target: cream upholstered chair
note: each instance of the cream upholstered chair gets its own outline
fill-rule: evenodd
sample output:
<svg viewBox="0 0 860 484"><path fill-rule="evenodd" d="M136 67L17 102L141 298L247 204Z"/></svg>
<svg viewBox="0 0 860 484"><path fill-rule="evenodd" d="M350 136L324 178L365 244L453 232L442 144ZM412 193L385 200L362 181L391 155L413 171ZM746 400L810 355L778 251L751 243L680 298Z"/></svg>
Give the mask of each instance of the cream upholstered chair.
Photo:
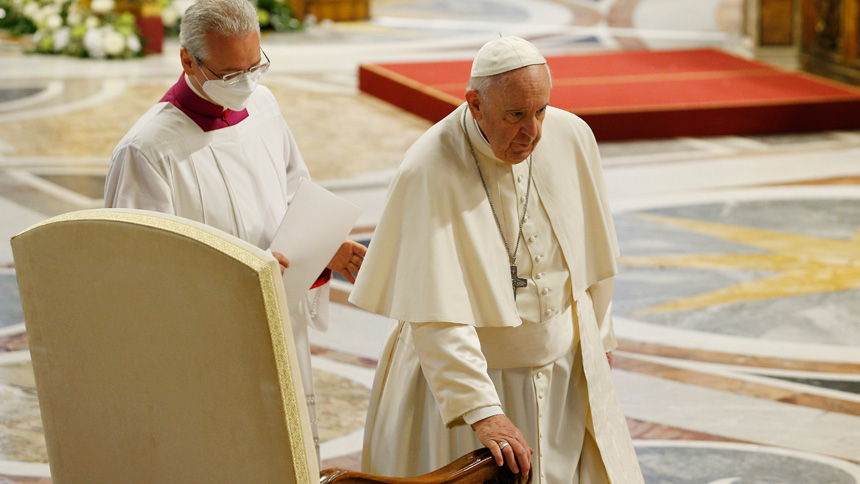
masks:
<svg viewBox="0 0 860 484"><path fill-rule="evenodd" d="M318 468L300 379L277 261L263 250L204 225L152 212L107 209L63 214L31 228L11 239L53 480L57 483L309 483L317 480Z"/></svg>
<svg viewBox="0 0 860 484"><path fill-rule="evenodd" d="M320 478L278 263L265 251L213 228L181 218L140 210L103 209L70 213L46 220L11 239L51 469L54 483L130 484L141 483L319 483ZM411 479L380 478L334 469L323 474L323 483L483 482L496 480L513 482L513 476L496 466L483 448L434 473Z"/></svg>

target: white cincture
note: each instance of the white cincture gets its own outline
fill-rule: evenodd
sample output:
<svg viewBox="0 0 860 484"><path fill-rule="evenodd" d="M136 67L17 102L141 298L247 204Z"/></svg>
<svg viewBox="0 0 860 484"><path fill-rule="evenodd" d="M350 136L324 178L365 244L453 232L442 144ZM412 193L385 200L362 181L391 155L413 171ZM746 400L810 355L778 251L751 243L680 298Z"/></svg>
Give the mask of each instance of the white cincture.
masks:
<svg viewBox="0 0 860 484"><path fill-rule="evenodd" d="M314 299L309 312L309 316L313 319L316 318L316 317L318 313L318 309L317 309L320 296L320 292L318 289L315 293Z"/></svg>

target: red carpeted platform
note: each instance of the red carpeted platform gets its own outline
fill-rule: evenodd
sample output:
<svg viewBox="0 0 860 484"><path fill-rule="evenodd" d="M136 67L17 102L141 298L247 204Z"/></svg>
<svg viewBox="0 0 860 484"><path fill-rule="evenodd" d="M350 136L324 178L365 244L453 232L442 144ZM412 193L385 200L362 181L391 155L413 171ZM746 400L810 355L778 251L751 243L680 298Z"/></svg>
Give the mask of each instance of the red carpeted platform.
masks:
<svg viewBox="0 0 860 484"><path fill-rule="evenodd" d="M860 129L860 90L807 74L782 71L760 62L746 60L714 49L676 51L634 51L548 58L554 81L551 104L574 113L586 120L600 141L691 136L733 135L847 129ZM469 61L373 65L361 65L359 73L359 86L361 90L434 122L440 120L463 101L471 65Z"/></svg>

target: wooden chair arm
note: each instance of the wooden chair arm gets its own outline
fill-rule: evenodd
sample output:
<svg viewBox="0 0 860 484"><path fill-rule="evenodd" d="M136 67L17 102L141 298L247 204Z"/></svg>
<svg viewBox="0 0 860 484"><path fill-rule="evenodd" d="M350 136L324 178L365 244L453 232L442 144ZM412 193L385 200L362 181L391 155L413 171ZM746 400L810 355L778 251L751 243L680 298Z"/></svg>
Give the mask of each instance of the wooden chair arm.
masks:
<svg viewBox="0 0 860 484"><path fill-rule="evenodd" d="M328 469L321 472L320 484L469 484L518 484L520 475L515 475L505 466L500 467L496 465L489 449L482 448L464 455L453 462L433 472L420 476L404 478L398 478L378 476L340 469ZM524 482L531 483L530 474Z"/></svg>

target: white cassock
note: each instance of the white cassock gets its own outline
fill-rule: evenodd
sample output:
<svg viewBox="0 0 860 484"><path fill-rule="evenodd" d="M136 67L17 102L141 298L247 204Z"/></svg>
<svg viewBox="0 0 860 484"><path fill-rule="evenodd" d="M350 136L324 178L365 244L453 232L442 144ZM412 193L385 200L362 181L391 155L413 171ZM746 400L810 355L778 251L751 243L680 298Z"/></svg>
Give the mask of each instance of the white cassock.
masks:
<svg viewBox="0 0 860 484"><path fill-rule="evenodd" d="M465 104L430 129L407 152L389 190L388 200L350 299L357 306L394 319L377 371L367 420L362 470L367 473L404 477L427 473L482 445L468 424L503 410L535 450L532 460L534 482L639 484L643 480L605 354L618 346L611 327L611 301L618 246L607 203L597 145L589 128L576 115L548 107L542 138L533 154L533 184L517 260L518 272L528 283L514 299L508 257L464 135L466 126L511 249L516 241L528 183L528 161L511 166L496 159Z"/></svg>
<svg viewBox="0 0 860 484"><path fill-rule="evenodd" d="M176 215L206 224L238 237L263 249L268 249L301 178L309 178L309 174L295 141L271 92L263 86L258 86L250 98L246 113L229 113L225 120L220 118L221 108L200 98L188 85L185 78L180 78L163 100L154 106L138 120L114 150L105 188L105 207L146 209ZM317 450L319 444L315 413L315 401L311 369L308 326L325 331L328 325L329 283L312 290L290 315L295 342Z"/></svg>

